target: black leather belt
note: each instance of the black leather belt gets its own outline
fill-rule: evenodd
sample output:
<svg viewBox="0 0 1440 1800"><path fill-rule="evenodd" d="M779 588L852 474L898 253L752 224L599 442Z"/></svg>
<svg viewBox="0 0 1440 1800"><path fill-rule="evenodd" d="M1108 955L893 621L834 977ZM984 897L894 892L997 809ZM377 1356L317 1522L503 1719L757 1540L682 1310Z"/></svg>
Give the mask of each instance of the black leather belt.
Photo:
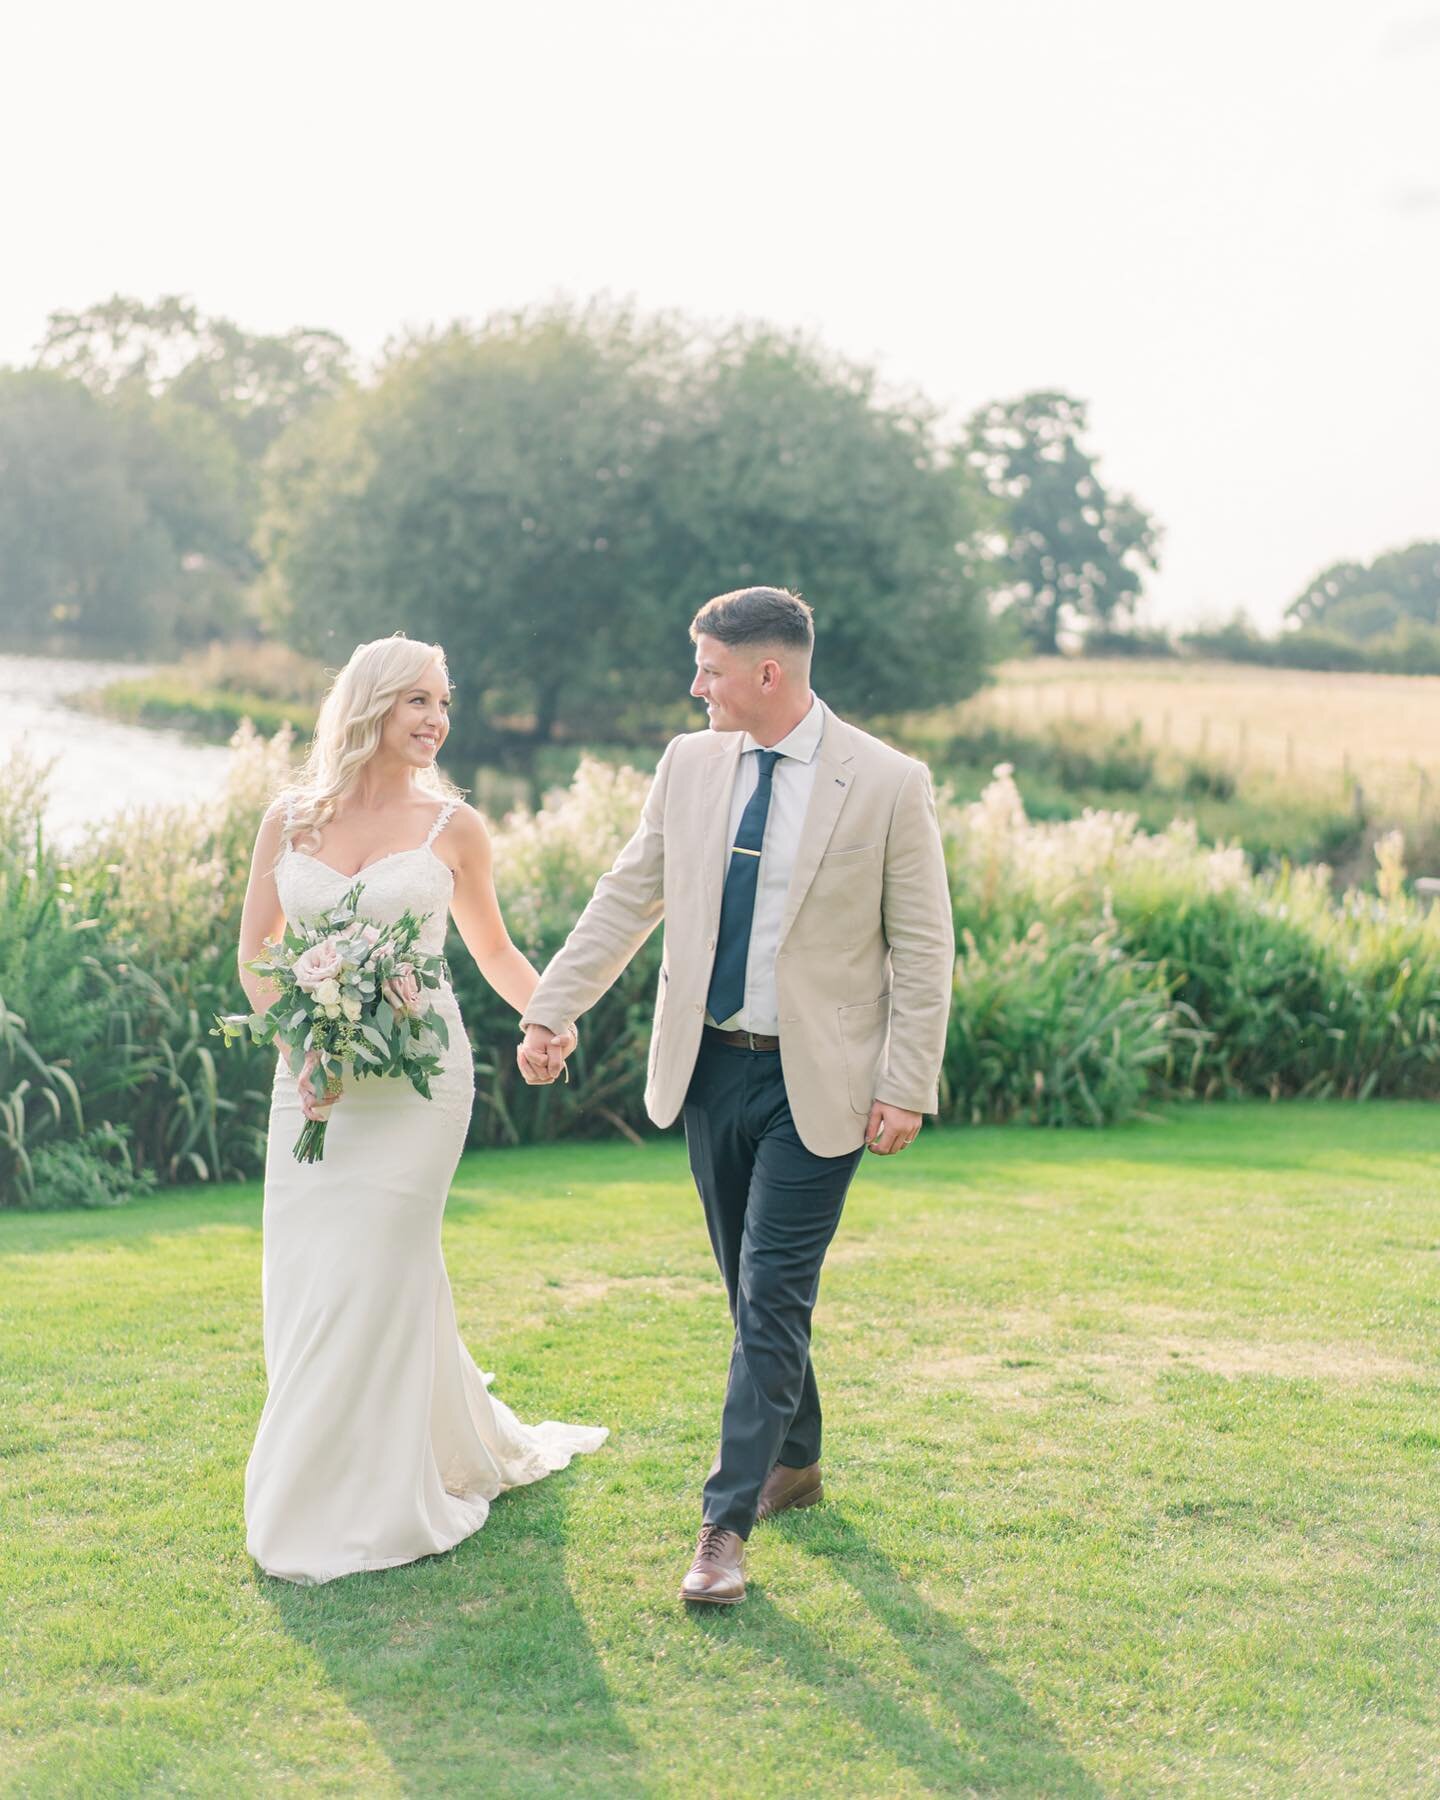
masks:
<svg viewBox="0 0 1440 1800"><path fill-rule="evenodd" d="M760 1052L777 1052L780 1047L780 1037L739 1030L725 1030L707 1024L704 1029L707 1035L719 1042Z"/></svg>

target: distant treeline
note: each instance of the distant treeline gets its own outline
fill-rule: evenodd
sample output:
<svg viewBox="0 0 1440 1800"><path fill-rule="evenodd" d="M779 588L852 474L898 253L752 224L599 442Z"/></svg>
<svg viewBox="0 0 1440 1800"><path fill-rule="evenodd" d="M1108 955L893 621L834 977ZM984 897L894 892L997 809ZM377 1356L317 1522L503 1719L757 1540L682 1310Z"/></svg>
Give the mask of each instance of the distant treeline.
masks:
<svg viewBox="0 0 1440 1800"><path fill-rule="evenodd" d="M951 429L921 397L885 392L874 374L803 338L749 325L710 333L685 320L602 306L545 309L407 337L366 373L332 332L255 335L173 297L150 304L118 297L82 312L54 314L32 367L0 371L0 627L10 645L172 657L220 640L268 637L328 664L359 639L398 628L446 643L462 681L456 747L480 760L531 767L539 747L568 739L636 740L663 727L665 704L683 694L690 656L683 626L704 597L759 580L795 586L815 602L827 646L827 695L860 715L964 698L996 657L1028 641L1053 648L1066 622L1126 623L1159 534L1133 501L1107 493L1085 446L1086 408L1065 394L1041 393L990 406Z"/></svg>
<svg viewBox="0 0 1440 1800"><path fill-rule="evenodd" d="M445 643L461 681L454 748L464 757L529 771L549 745L641 742L664 732L689 675L685 622L706 596L760 580L794 586L814 602L826 642L826 695L859 716L951 703L973 692L996 657L1025 648L1051 654L1077 636L1096 648L1169 648L1132 630L1147 570L1157 567L1160 528L1133 499L1106 488L1089 447L1085 403L1058 391L993 402L952 425L920 396L889 393L874 374L805 338L751 325L720 331L609 306L552 307L404 337L368 372L328 330L258 335L171 296L152 303L117 297L79 313L54 313L31 368L0 370L0 631L10 646L172 657L220 641L267 638L333 665L360 639L398 629ZM1294 629L1271 643L1239 625L1212 637L1211 653L1307 658L1306 667L1436 666L1437 545L1325 571L1291 606Z"/></svg>
<svg viewBox="0 0 1440 1800"><path fill-rule="evenodd" d="M1377 557L1370 564L1343 562L1324 570L1288 608L1286 629L1266 637L1241 616L1218 627L1177 635L1146 631L1097 631L1086 636L1085 651L1093 655L1193 656L1315 671L1440 675L1440 541L1421 541Z"/></svg>

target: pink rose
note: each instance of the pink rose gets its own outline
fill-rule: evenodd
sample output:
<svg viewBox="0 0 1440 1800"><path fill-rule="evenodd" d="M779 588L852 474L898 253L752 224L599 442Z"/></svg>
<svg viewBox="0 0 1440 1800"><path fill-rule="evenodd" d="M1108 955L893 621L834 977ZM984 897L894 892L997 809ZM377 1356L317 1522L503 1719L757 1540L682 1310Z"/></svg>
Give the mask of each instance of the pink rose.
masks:
<svg viewBox="0 0 1440 1800"><path fill-rule="evenodd" d="M294 962L293 971L297 984L311 993L325 981L338 979L343 965L342 953L336 940L327 938L321 940L304 951Z"/></svg>
<svg viewBox="0 0 1440 1800"><path fill-rule="evenodd" d="M398 967L396 975L382 983L382 993L397 1015L416 1018L421 1011L422 991L419 979L411 965L403 964Z"/></svg>

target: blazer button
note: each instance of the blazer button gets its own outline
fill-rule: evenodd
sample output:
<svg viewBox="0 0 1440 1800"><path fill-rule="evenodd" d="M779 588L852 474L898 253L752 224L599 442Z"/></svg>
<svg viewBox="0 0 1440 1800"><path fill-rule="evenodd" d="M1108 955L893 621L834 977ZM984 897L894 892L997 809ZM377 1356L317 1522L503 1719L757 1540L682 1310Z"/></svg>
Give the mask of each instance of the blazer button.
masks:
<svg viewBox="0 0 1440 1800"><path fill-rule="evenodd" d="M716 941L713 937L707 940L706 947L708 951L714 951L716 945Z"/></svg>
<svg viewBox="0 0 1440 1800"><path fill-rule="evenodd" d="M693 1003L693 1011L697 1014L703 1015L704 1009L702 1003Z"/></svg>

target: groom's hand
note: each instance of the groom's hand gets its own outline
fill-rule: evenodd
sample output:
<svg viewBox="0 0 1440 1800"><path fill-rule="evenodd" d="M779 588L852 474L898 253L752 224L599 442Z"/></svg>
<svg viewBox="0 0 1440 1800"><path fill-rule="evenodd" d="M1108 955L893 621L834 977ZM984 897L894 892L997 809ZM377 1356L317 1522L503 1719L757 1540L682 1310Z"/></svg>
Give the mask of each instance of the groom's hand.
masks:
<svg viewBox="0 0 1440 1800"><path fill-rule="evenodd" d="M532 1024L526 1028L524 1039L517 1048L517 1064L523 1078L530 1085L546 1085L554 1082L563 1073L566 1060L576 1044L578 1035L573 1025L559 1035L543 1025Z"/></svg>
<svg viewBox="0 0 1440 1800"><path fill-rule="evenodd" d="M918 1134L923 1122L923 1115L877 1101L873 1102L866 1130L866 1148L873 1153L883 1155L893 1154L907 1147Z"/></svg>

